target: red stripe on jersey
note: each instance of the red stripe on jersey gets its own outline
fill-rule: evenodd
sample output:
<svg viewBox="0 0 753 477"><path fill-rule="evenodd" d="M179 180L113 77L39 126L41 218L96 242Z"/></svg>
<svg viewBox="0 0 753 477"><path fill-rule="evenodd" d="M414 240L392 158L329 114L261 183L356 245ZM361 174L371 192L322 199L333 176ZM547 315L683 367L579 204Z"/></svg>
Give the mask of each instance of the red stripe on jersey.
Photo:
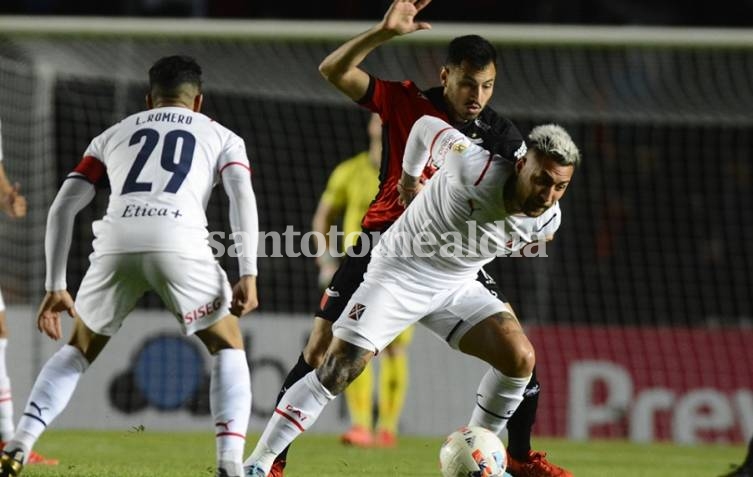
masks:
<svg viewBox="0 0 753 477"><path fill-rule="evenodd" d="M73 171L82 175L90 182L93 184L97 184L106 172L106 167L99 159L93 156L84 156Z"/></svg>
<svg viewBox="0 0 753 477"><path fill-rule="evenodd" d="M491 152L489 152L489 156L485 166L480 175L474 184L474 186L476 186L481 182L483 178L490 166L492 159L493 156Z"/></svg>
<svg viewBox="0 0 753 477"><path fill-rule="evenodd" d="M250 167L249 166L245 164L240 162L235 161L226 164L220 169L219 174L223 174L221 173L228 167L232 165L238 165L245 168L250 172L252 172Z"/></svg>
<svg viewBox="0 0 753 477"><path fill-rule="evenodd" d="M282 411L278 408L275 408L275 412L283 417L287 419L292 423L302 432L306 431L305 430L293 417Z"/></svg>

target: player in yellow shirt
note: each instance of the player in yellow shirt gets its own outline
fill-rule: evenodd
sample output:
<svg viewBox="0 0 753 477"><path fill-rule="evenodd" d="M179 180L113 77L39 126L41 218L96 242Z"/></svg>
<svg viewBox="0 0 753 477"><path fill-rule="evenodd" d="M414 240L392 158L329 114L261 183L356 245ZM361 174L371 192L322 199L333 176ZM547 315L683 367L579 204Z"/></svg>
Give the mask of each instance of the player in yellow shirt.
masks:
<svg viewBox="0 0 753 477"><path fill-rule="evenodd" d="M341 437L342 443L363 447L377 446L382 447L395 447L400 414L403 408L408 382L408 364L406 349L411 340L413 332L412 326L395 339L384 351L379 363L378 420L375 428L373 424L373 370L371 365L367 366L362 374L344 391L351 419L351 428ZM358 233L362 231L361 220L377 192L379 184L379 168L382 152L381 123L378 114L372 114L368 125L369 149L343 161L331 173L313 219L312 229L329 240L327 233L331 226L341 221L344 235L343 248L345 251L355 243ZM338 260L327 253L317 259L320 288L326 287L338 267Z"/></svg>

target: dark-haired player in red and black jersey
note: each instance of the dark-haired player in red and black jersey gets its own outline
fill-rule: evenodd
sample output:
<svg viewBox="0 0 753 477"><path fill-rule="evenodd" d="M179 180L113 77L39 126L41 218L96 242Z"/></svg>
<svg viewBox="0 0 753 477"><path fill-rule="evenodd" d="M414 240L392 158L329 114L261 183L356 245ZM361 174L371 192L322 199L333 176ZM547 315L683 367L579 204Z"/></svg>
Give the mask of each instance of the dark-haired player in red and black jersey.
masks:
<svg viewBox="0 0 753 477"><path fill-rule="evenodd" d="M512 123L486 107L492 95L496 76L496 51L488 41L477 35L460 36L450 42L445 63L440 72L441 86L422 91L413 81L388 81L380 79L361 69L359 65L371 51L394 37L429 28L429 23L413 21L417 15L431 0L394 0L380 23L367 31L347 41L324 59L319 67L321 74L338 89L362 106L380 115L383 125L383 154L380 173L380 188L362 223L364 233L344 259L322 298L309 339L297 363L286 378L278 398L293 384L319 365L332 338L332 323L338 319L351 296L361 283L368 264L376 233L384 232L405 210L398 202L403 154L411 127L422 115L431 115L443 119L486 148L505 157L513 159L524 156L526 149L522 135ZM544 453L532 451L530 445L531 429L536 415L539 387L535 371L525 393L525 399L508 423L510 463L507 471L515 477L570 477L571 473L548 462ZM273 477L282 477L288 449L279 454L269 474ZM478 277L491 292L505 301L492 278L482 270ZM428 180L437 164L429 163L423 177Z"/></svg>

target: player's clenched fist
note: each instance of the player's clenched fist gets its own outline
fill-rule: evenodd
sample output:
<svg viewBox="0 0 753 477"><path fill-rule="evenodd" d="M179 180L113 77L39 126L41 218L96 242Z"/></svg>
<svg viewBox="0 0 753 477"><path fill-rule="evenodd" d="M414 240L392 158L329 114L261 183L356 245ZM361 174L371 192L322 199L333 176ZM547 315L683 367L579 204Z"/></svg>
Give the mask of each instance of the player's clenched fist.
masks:
<svg viewBox="0 0 753 477"><path fill-rule="evenodd" d="M26 198L20 194L20 184L16 183L3 199L2 208L11 218L21 218L25 216L27 211L27 205Z"/></svg>
<svg viewBox="0 0 753 477"><path fill-rule="evenodd" d="M233 288L233 297L230 310L233 315L240 317L252 311L258 307L258 301L256 281L256 276L246 275L240 278Z"/></svg>

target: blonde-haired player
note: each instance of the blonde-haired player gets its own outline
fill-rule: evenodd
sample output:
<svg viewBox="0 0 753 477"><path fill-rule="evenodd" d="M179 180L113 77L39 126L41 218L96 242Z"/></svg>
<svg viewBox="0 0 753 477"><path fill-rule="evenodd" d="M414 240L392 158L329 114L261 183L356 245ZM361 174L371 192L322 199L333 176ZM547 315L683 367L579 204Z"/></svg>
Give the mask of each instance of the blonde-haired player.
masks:
<svg viewBox="0 0 753 477"><path fill-rule="evenodd" d="M363 219L362 224L364 232L377 233L386 231L404 211L398 200L398 185L403 154L411 126L420 116L428 114L442 119L488 149L494 148L507 157L521 157L523 138L515 125L492 109L489 104L497 82L497 52L489 41L477 35L462 35L451 40L447 46L447 54L438 74L439 85L424 89L408 77L401 80L381 78L374 69L368 67L363 63L375 49L397 37L430 28L430 24L416 17L432 0L393 0L381 20L365 31L347 40L327 55L319 65L319 71L329 83L359 105L380 115L385 133L379 192ZM332 334L332 323L337 319L363 277L370 259L373 241L359 240L356 244L360 257L346 257L340 264L315 313L313 326L301 355L284 380L278 399L292 385L321 364ZM572 477L572 473L546 460L546 453L533 450L531 446L532 429L537 415L540 384L535 368L524 400L510 420L507 451L514 477ZM493 277L481 268L477 278L489 291L503 297ZM283 477L288 455L287 450L279 455L270 471L270 477ZM428 166L423 175L427 180L434 171Z"/></svg>
<svg viewBox="0 0 753 477"><path fill-rule="evenodd" d="M413 124L403 156L400 201L411 204L375 245L364 279L333 326L333 336L322 365L289 388L281 399L247 462L246 477L266 477L277 455L295 439L314 424L328 402L347 387L371 359L405 329L419 321L452 348L478 358L491 365L479 384L469 424L500 433L519 405L535 365L535 352L510 305L489 292L476 278L480 269L496 257L520 251L528 245L552 239L562 220L558 201L563 197L581 156L569 135L558 125L537 126L529 135L529 149L521 158L507 157L482 148L440 118L424 115ZM428 160L437 163L439 169L418 194L420 176Z"/></svg>

